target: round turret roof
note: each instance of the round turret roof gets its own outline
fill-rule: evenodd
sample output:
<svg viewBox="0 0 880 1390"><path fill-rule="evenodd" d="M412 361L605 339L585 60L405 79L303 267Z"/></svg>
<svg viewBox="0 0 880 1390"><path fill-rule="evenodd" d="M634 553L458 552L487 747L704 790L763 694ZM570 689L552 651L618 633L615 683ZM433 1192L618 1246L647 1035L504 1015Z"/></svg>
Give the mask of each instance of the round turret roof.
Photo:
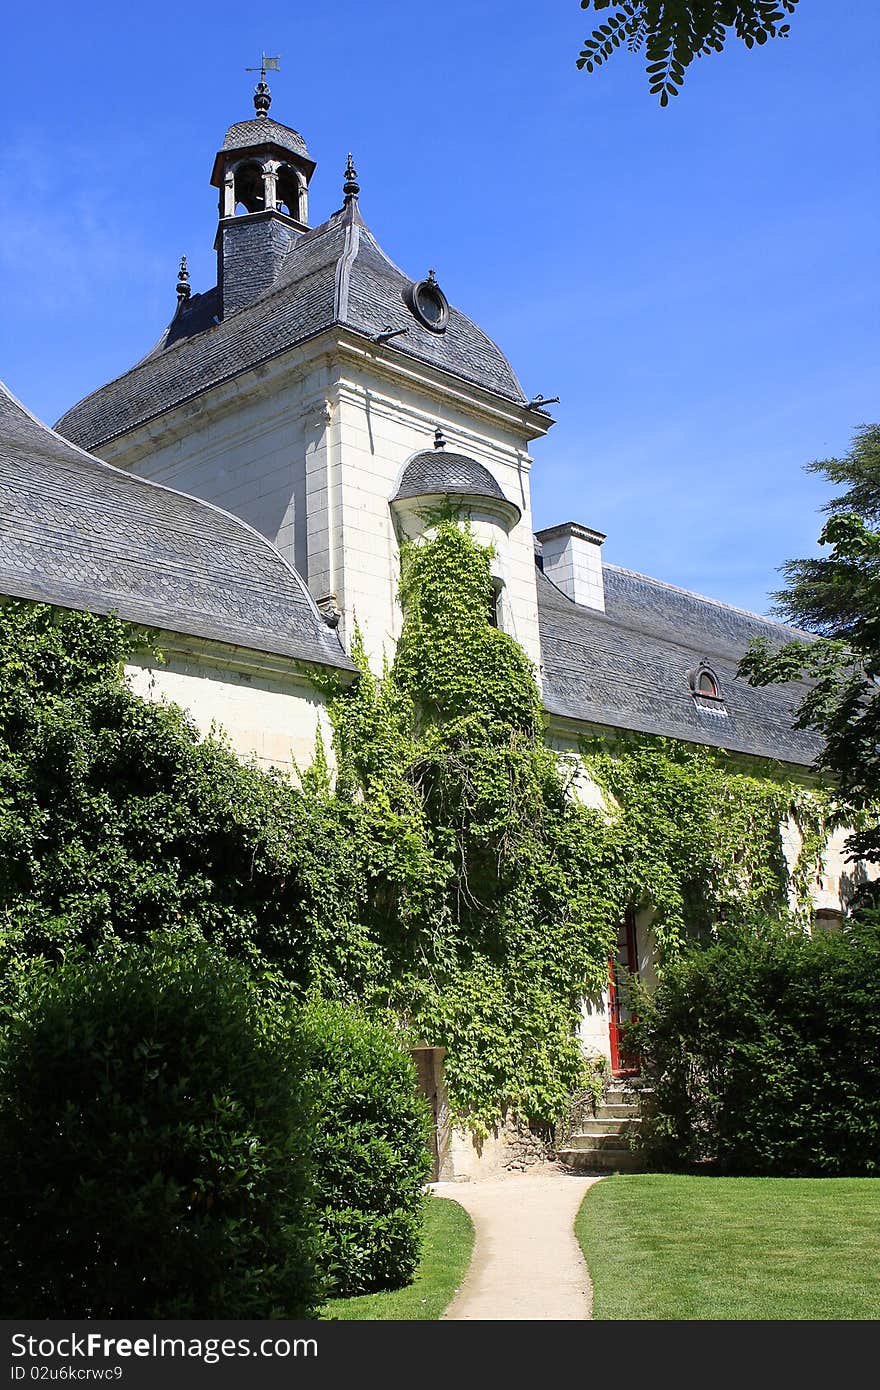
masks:
<svg viewBox="0 0 880 1390"><path fill-rule="evenodd" d="M485 466L466 455L449 451L441 446L417 453L409 460L404 469L396 492L393 498L394 502L437 495L481 498L499 502L516 513L516 521L521 517L521 509L507 499L499 484Z"/></svg>

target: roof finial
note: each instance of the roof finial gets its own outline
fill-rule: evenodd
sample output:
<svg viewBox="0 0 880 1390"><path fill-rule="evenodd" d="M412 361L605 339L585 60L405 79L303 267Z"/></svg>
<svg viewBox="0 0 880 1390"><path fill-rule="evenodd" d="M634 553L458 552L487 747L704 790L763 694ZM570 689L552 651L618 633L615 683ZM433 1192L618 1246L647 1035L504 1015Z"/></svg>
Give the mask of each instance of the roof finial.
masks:
<svg viewBox="0 0 880 1390"><path fill-rule="evenodd" d="M428 281L431 283L436 284L436 273L434 268L430 268L428 272Z"/></svg>
<svg viewBox="0 0 880 1390"><path fill-rule="evenodd" d="M181 258L176 289L178 304L178 308L181 308L189 298L191 293L191 288L189 284L189 275L187 267L187 259L185 254Z"/></svg>
<svg viewBox="0 0 880 1390"><path fill-rule="evenodd" d="M446 440L441 426L438 424L435 430L434 441L434 449L443 449L446 445Z"/></svg>
<svg viewBox="0 0 880 1390"><path fill-rule="evenodd" d="M267 70L280 71L280 55L270 57L263 52L261 56L261 63L259 68L253 67L246 68L245 71L252 72L260 71L260 80L254 90L254 104L257 117L262 118L267 118L271 100L271 91L265 79Z"/></svg>
<svg viewBox="0 0 880 1390"><path fill-rule="evenodd" d="M357 199L360 189L357 179L357 172L354 164L352 152L348 152L345 174L345 181L343 187L345 206L349 205L352 201Z"/></svg>

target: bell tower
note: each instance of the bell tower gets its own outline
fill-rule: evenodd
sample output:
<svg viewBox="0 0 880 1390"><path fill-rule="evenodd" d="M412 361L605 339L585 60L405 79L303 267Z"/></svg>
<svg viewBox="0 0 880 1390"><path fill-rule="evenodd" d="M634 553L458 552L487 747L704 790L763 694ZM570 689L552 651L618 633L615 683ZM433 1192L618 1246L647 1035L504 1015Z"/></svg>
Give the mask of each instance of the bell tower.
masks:
<svg viewBox="0 0 880 1390"><path fill-rule="evenodd" d="M316 166L300 133L270 118L271 95L263 67L254 94L255 118L232 124L214 161L211 182L219 191L219 225L215 242L222 317L243 307L273 284L291 244L308 229L308 185Z"/></svg>

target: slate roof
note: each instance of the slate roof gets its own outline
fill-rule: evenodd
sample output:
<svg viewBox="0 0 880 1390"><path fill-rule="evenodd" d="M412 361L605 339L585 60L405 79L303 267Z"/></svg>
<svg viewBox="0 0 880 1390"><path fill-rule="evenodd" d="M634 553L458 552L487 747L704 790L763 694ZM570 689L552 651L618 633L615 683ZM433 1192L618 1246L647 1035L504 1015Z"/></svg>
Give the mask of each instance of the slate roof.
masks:
<svg viewBox="0 0 880 1390"><path fill-rule="evenodd" d="M278 122L267 116L262 116L236 123L228 128L221 151L226 152L264 143L273 143L309 159L309 153L304 138L297 131Z"/></svg>
<svg viewBox="0 0 880 1390"><path fill-rule="evenodd" d="M0 593L95 613L116 612L123 620L343 670L354 670L334 633L324 624L301 578L266 539L235 517L211 505L115 469L75 447L32 416L0 383Z"/></svg>
<svg viewBox="0 0 880 1390"><path fill-rule="evenodd" d="M451 307L445 333L431 332L416 319L405 299L411 281L382 251L353 202L320 226L295 239L273 286L249 304L214 323L220 305L215 290L193 296L147 357L121 376L80 401L58 421L57 429L72 441L92 451L144 423L337 324L370 337L385 330L406 329L406 334L393 339L393 349L522 405L527 398L503 352L469 319Z"/></svg>
<svg viewBox="0 0 880 1390"><path fill-rule="evenodd" d="M521 516L521 510L508 500L497 481L485 466L468 456L440 448L433 448L414 455L404 467L393 501L439 494L490 498L500 500L516 510L517 516Z"/></svg>
<svg viewBox="0 0 880 1390"><path fill-rule="evenodd" d="M613 565L604 565L606 613L575 604L541 573L537 574L545 707L551 714L618 729L660 735L724 748L734 752L805 766L812 765L822 745L812 733L793 730L793 710L807 689L802 683L756 688L735 677L738 663L753 637L762 636L778 647L801 632ZM695 700L688 683L688 672L705 660L720 679L723 707Z"/></svg>

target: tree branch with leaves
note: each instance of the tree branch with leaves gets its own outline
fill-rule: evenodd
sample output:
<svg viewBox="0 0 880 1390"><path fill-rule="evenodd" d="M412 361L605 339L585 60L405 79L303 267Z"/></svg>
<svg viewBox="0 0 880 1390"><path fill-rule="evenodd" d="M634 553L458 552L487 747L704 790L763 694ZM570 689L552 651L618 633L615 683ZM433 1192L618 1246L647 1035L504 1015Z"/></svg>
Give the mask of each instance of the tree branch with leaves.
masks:
<svg viewBox="0 0 880 1390"><path fill-rule="evenodd" d="M660 106L667 106L670 98L678 94L688 67L695 58L722 52L729 37L738 38L748 49L763 45L770 39L787 37L790 29L786 16L793 14L799 0L581 0L581 8L606 16L586 40L577 61L578 68L591 73L603 66L616 50L625 49L636 54L644 52L650 92L659 96Z"/></svg>

